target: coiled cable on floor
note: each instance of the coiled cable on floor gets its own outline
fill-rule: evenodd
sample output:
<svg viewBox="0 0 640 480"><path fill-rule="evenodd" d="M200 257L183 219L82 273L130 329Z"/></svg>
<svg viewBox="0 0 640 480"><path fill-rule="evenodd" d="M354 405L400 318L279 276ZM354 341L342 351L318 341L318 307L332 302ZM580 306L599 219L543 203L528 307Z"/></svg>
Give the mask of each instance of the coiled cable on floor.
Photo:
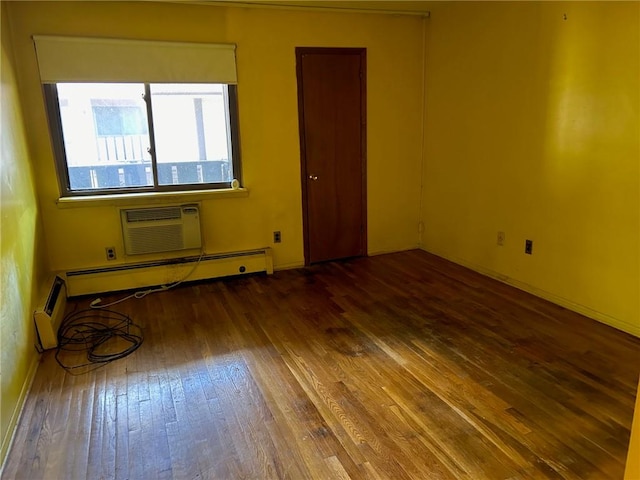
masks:
<svg viewBox="0 0 640 480"><path fill-rule="evenodd" d="M131 320L129 316L119 312L105 309L85 309L77 312L73 312L65 317L58 331L58 345L55 356L57 363L68 372L75 375L85 373L127 356L137 350L143 342L142 328Z"/></svg>

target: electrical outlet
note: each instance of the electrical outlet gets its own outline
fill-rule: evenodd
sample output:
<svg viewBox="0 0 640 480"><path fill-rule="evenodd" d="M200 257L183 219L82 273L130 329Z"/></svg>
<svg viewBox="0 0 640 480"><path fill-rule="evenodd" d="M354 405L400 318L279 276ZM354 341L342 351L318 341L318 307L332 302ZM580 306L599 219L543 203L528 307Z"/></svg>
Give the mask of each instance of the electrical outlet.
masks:
<svg viewBox="0 0 640 480"><path fill-rule="evenodd" d="M500 230L497 234L497 245L500 246L504 246L505 238L505 233L501 231Z"/></svg>
<svg viewBox="0 0 640 480"><path fill-rule="evenodd" d="M116 255L116 251L115 247L105 247L106 257L107 260L109 261L114 260L118 257Z"/></svg>
<svg viewBox="0 0 640 480"><path fill-rule="evenodd" d="M279 231L274 231L273 234L273 242L276 243L281 243L281 232Z"/></svg>
<svg viewBox="0 0 640 480"><path fill-rule="evenodd" d="M529 254L530 255L532 254L533 242L532 240L527 239L525 242L525 254Z"/></svg>

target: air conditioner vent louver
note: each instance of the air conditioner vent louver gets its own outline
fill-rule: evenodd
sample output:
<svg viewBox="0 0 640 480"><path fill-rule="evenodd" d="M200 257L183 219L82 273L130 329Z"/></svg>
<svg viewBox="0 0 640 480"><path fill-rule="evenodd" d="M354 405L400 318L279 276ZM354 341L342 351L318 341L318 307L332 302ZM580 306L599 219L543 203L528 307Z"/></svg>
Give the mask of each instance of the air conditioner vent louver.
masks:
<svg viewBox="0 0 640 480"><path fill-rule="evenodd" d="M181 207L164 207L162 208L150 208L144 209L126 210L127 222L154 221L161 220L181 219Z"/></svg>
<svg viewBox="0 0 640 480"><path fill-rule="evenodd" d="M123 210L121 214L124 244L127 255L135 255L201 248L201 239L199 215L199 209L198 205L189 205Z"/></svg>
<svg viewBox="0 0 640 480"><path fill-rule="evenodd" d="M131 247L134 252L140 252L149 253L167 251L180 250L184 248L182 234L182 225L176 224L170 225L157 225L152 228L143 229L139 229L136 234L131 236Z"/></svg>

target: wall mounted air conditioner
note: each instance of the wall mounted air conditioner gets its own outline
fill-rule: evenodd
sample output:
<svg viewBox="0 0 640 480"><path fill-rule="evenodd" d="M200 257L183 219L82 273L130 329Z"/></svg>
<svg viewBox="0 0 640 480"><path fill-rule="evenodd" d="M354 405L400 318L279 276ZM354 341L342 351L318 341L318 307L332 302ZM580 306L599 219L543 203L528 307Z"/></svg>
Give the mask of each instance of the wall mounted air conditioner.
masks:
<svg viewBox="0 0 640 480"><path fill-rule="evenodd" d="M57 338L57 333L65 314L66 304L67 299L65 282L58 276L56 276L47 282L46 287L42 295L40 304L34 312L34 319L36 326L39 341L43 350L49 349L57 347L58 343Z"/></svg>
<svg viewBox="0 0 640 480"><path fill-rule="evenodd" d="M125 252L128 255L134 255L182 250L197 249L202 247L200 224L199 206L194 204L187 205L168 206L148 208L126 209L121 210L121 218Z"/></svg>

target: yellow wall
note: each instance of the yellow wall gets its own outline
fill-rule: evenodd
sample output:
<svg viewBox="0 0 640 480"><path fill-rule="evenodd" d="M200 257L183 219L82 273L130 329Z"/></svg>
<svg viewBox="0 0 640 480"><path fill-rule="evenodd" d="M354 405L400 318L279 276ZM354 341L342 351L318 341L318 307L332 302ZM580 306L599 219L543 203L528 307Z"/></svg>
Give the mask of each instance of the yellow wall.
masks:
<svg viewBox="0 0 640 480"><path fill-rule="evenodd" d="M639 231L640 219L640 125L639 121L640 3L604 2L455 2L433 4L428 32L426 134L422 219L426 225L422 243L425 249L494 276L627 331L640 335ZM534 240L533 255L524 255L525 238ZM498 230L507 233L504 248L495 245Z"/></svg>
<svg viewBox="0 0 640 480"><path fill-rule="evenodd" d="M627 480L640 480L640 384L639 384L636 396L635 409L632 426L628 453L624 479Z"/></svg>
<svg viewBox="0 0 640 480"><path fill-rule="evenodd" d="M6 7L3 3L0 7L1 24L0 93L1 98L0 203L0 250L1 254L0 275L0 368L1 384L0 437L2 441L0 449L0 463L5 456L12 431L24 396L39 357L34 347L35 339L32 314L46 266L43 254L41 227L21 110L18 99L17 83L6 12Z"/></svg>
<svg viewBox="0 0 640 480"><path fill-rule="evenodd" d="M295 55L295 46L367 47L368 77L368 236L370 254L418 247L417 226L419 220L420 186L421 139L422 45L423 20L418 17L237 8L215 6L112 2L14 2L11 11L11 20L22 83L31 146L37 171L37 187L42 209L52 269L63 270L106 265L104 246L115 245L119 253L123 251L118 211L114 206L93 206L89 208L61 208L56 205L58 190L34 51L30 36L34 34L48 34L206 42L228 42L237 44L239 114L244 183L251 193L247 198L207 199L202 201L204 233L207 254L273 246L275 269L303 265L302 211ZM282 231L282 244L271 245L274 230Z"/></svg>

